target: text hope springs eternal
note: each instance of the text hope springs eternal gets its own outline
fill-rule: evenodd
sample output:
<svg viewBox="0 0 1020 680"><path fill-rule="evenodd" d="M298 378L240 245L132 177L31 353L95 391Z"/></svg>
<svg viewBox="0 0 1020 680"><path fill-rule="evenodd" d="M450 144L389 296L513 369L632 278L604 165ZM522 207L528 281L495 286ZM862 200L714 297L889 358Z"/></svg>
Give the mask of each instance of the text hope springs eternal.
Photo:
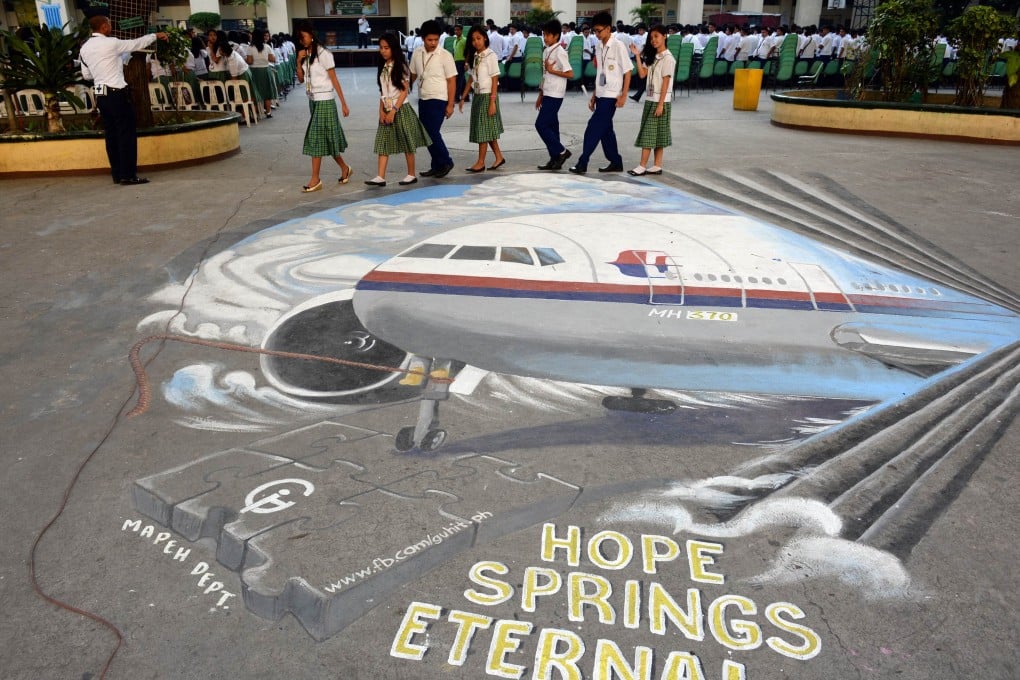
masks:
<svg viewBox="0 0 1020 680"><path fill-rule="evenodd" d="M753 650L763 646L787 658L809 660L821 651L821 639L815 631L797 621L806 617L802 609L790 602L774 602L761 609L749 597L727 593L709 600L700 587L688 587L680 600L657 581L626 580L621 599L605 576L576 570L563 575L549 567L526 567L520 586L519 606L524 612L535 613L541 599L564 592L569 622L592 621L636 630L645 625L652 634L665 635L671 625L686 639L702 643L708 634L728 650ZM429 626L451 625L453 637L446 663L462 667L479 631L492 631L484 667L487 675L505 678L522 678L529 668L510 659L525 639L534 638L535 652L530 679L594 680L701 680L707 678L700 658L691 651L670 651L656 673L655 652L648 646L636 646L630 659L615 641L599 637L591 654L578 633L558 628L535 629L534 623L516 618L498 619L485 615L417 601L409 605L390 648L390 656L420 662L436 643ZM570 567L580 566L583 547L592 565L603 570L622 570L637 556L644 574L657 575L659 566L685 557L691 582L698 584L722 585L725 575L711 570L724 545L688 539L683 546L668 536L641 534L639 550L626 535L609 529L595 534L583 545L581 527L571 525L560 535L555 524L547 523L542 528L540 559L545 562L564 561ZM464 598L481 608L499 605L515 598L515 588L505 580L512 570L498 561L479 561L470 568L468 576L474 587L464 590ZM745 665L724 658L720 677L724 680L746 680ZM776 634L767 634L754 619L740 618L762 616Z"/></svg>

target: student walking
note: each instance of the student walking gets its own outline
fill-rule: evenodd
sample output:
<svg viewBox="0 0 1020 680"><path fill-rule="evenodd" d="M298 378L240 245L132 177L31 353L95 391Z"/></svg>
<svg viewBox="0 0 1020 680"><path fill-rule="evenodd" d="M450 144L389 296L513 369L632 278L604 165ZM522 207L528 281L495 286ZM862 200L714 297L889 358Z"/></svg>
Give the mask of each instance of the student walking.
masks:
<svg viewBox="0 0 1020 680"><path fill-rule="evenodd" d="M560 140L558 115L566 90L568 80L574 76L567 52L561 44L562 23L558 20L552 19L543 25L543 40L546 46L543 52L543 78L535 106L539 113L535 122L535 127L549 153L549 161L537 167L541 170L559 170L572 153L564 147Z"/></svg>
<svg viewBox="0 0 1020 680"><path fill-rule="evenodd" d="M411 106L404 105L410 89L410 73L400 47L399 40L395 34L387 32L378 39L380 60L377 75L380 92L379 113L379 122L374 144L374 151L378 156L378 175L372 179L364 181L367 185L381 187L386 185L385 178L389 155L404 153L407 166L407 175L398 183L403 186L414 184L418 181L415 175L415 149L431 145L431 139Z"/></svg>
<svg viewBox="0 0 1020 680"><path fill-rule="evenodd" d="M499 70L497 57L490 47L489 38L481 26L473 26L469 32L465 58L472 66L459 101L459 110L463 112L463 103L470 90L474 90L474 97L471 103L470 141L479 145L478 157L474 166L467 168L467 172L475 173L485 171L487 149L492 148L495 162L487 169L494 170L506 163L497 140L504 130L499 109L498 93Z"/></svg>
<svg viewBox="0 0 1020 680"><path fill-rule="evenodd" d="M302 23L297 29L299 40L302 47L297 56L298 63L297 76L299 82L304 83L308 95L311 114L304 138L303 153L311 157L312 177L308 184L302 187L302 192L307 193L322 190L322 183L320 177L321 159L326 156L331 156L341 168L340 184L348 184L354 169L345 162L341 155L348 145L337 114L334 92L339 96L344 117L349 116L349 110L340 84L335 73L334 59L331 53L320 45L314 28L308 23Z"/></svg>
<svg viewBox="0 0 1020 680"><path fill-rule="evenodd" d="M443 178L455 167L441 134L441 128L444 121L453 115L456 96L457 68L452 54L439 46L441 29L438 22L430 20L423 23L421 30L424 45L413 52L410 64L411 86L420 78L418 109L419 117L431 140L428 150L431 158L430 169L421 173L423 177Z"/></svg>
<svg viewBox="0 0 1020 680"><path fill-rule="evenodd" d="M645 80L644 106L640 128L635 144L642 149L640 162L638 166L628 172L632 177L647 174L661 174L664 148L671 145L671 104L673 92L672 79L676 69L676 60L667 48L666 30L663 25L653 27L645 47L640 54L637 62L639 73ZM648 161L654 148L654 165L648 167Z"/></svg>
<svg viewBox="0 0 1020 680"><path fill-rule="evenodd" d="M609 162L606 166L599 168L599 172L619 172L623 170L623 159L619 152L613 124L616 109L625 106L630 83L632 66L627 49L622 42L612 35L612 20L609 12L601 12L592 17L592 29L599 41L596 47L596 86L588 107L593 113L588 122L584 135L582 152L576 164L568 169L575 174L586 174L589 160L599 143Z"/></svg>

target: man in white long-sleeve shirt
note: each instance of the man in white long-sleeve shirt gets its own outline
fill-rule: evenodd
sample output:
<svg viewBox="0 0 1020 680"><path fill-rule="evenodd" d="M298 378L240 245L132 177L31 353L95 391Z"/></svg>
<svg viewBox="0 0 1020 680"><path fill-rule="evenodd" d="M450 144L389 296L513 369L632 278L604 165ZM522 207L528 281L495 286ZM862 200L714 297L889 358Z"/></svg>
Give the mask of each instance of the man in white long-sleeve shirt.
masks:
<svg viewBox="0 0 1020 680"><path fill-rule="evenodd" d="M80 51L83 79L92 81L98 109L103 120L107 153L114 183L129 185L147 183L148 179L137 177L137 134L133 109L127 83L124 76L124 56L151 46L158 39L167 40L167 34L162 32L143 36L134 40L123 40L111 37L112 25L107 16L95 16L88 21L92 32L91 38L85 42Z"/></svg>

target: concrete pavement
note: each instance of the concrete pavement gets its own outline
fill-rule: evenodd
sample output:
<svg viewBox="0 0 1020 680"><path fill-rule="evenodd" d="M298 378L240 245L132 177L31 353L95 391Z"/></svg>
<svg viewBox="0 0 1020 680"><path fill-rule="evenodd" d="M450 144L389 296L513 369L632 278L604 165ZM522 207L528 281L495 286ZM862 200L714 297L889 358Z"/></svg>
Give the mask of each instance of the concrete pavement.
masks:
<svg viewBox="0 0 1020 680"><path fill-rule="evenodd" d="M394 456L391 437L418 412L413 399L342 407L272 397L273 410L265 411L263 371L255 360L171 343L145 354L156 397L146 415L126 420L120 415L133 404L134 379L124 356L135 340L203 303L241 311L221 328L251 345L253 325L279 317L291 302L266 284L304 256L303 234L315 227L367 261L465 219L457 205L494 220L503 199L541 195L542 183L513 179L547 160L532 126L534 95L503 94L505 167L472 179L462 171L475 160L464 113L443 126L457 166L445 181L421 180L415 189L464 184L483 195L425 192L409 205L400 204L403 159L393 158L386 190L364 186L375 173L375 71L353 68L340 74L352 113L344 122L355 178L338 186L326 161L325 191L301 195L310 167L300 148L308 110L299 89L270 120L242 132L242 153L208 165L146 173L152 184L114 187L104 176L3 180L0 225L3 306L0 375L4 419L2 529L6 551L0 570L4 608L0 665L9 678L97 678L116 641L109 630L37 598L26 577L29 550L87 456L63 513L41 542L35 557L39 582L50 595L112 621L126 636L107 678L274 678L534 677L542 641L551 678L556 653L576 652L583 677L608 677L613 663L641 667L647 647L650 666L631 677L679 677L684 664L714 678L741 663L746 678L897 677L1016 677L1018 585L1012 565L1019 559L1013 457L1020 434L1007 409L1000 433L908 553L854 573L799 560L796 528L780 522L742 533L715 533L713 514L695 515L676 536L678 518L653 505L681 497L702 500L711 483L871 404L855 401L741 398L696 394L670 417L606 414L598 390L564 393L527 380L491 378L480 397L443 404L452 441L436 455ZM688 191L733 177L760 206L789 217L795 203L816 211L809 195L844 198L832 214L898 223L926 243L1009 290L1020 290L1016 264L1020 202L1009 181L1017 152L1008 147L798 132L771 127L767 95L757 112L733 112L728 91L678 96L662 186ZM244 498L277 463L329 490L336 514L297 515L287 534L249 525L238 555L217 540L216 511L233 501L202 499L208 488ZM314 562L319 591L333 586L333 610L300 622L275 605L296 607L299 599L261 598L252 576L270 557L258 576L276 588ZM564 137L576 156L587 117L586 97L569 94L560 115ZM649 604L668 593L686 612L695 589L706 617L684 629L682 613L661 614L662 636ZM633 167L640 107L629 102L615 120L627 167ZM580 527L579 545L601 535L605 550L569 561L567 548L541 550L569 534ZM337 272L310 266L287 269L295 296ZM562 186L548 180L548 199L599 189L597 151L585 184ZM585 217L595 228L604 205L641 200L614 184ZM355 210L367 232L350 233L324 222L323 214ZM216 399L198 403L194 392L172 390L185 381L208 380ZM293 250L284 258L254 248L286 223L274 248ZM765 178L771 170L808 189L806 197ZM617 569L625 544L627 536L638 557ZM662 553L660 562L639 563L642 546ZM442 534L443 549L411 548ZM633 523L625 511L643 503L648 512ZM773 188L782 201L758 199L761 186ZM689 540L710 545L688 560ZM544 590L532 608L521 595ZM227 418L223 405L235 397L240 404ZM412 561L402 568L392 546ZM668 536L681 552L668 558ZM332 537L306 548L325 529Z"/></svg>

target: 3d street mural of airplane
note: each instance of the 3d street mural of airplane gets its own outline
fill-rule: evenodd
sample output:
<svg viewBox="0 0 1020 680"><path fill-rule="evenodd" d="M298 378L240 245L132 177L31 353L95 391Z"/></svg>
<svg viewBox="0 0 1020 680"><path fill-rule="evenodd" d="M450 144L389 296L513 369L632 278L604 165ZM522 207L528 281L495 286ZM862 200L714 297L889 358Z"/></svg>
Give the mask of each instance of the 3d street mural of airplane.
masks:
<svg viewBox="0 0 1020 680"><path fill-rule="evenodd" d="M409 583L483 545L527 529L560 546L571 535L626 544L615 527L632 524L656 546L670 545L669 533L720 539L766 535L775 559L753 558L733 587L786 587L804 577L840 581L863 597L905 598L913 583L903 563L994 445L1016 407L1020 300L922 243L886 244L878 233L875 248L771 224L659 183L520 174L467 185L441 185L347 204L261 230L189 269L151 298L163 307L139 327L272 350L336 357L360 363L361 368L262 355L257 372L191 359L162 384L162 395L182 426L267 435L142 475L131 492L137 512L190 541L214 538L217 562L238 574L244 606L265 619L292 614L317 641L335 636ZM739 454L693 460L698 433L722 421L661 417L683 404L687 390L749 400L761 394L838 401L842 425L779 448L757 439ZM409 604L389 657L421 661L419 618L440 617L438 604ZM450 442L439 420L439 403L451 398L454 417L469 420L474 433ZM492 586L499 562L483 561L471 581ZM711 443L745 443L740 423L732 422ZM621 465L614 444L655 452ZM779 421L767 408L734 416ZM404 411L417 400L417 423L405 427ZM136 519L121 530L144 534L144 522ZM816 645L796 653L805 661L819 652ZM593 398L607 408L590 418ZM529 405L511 413L514 398Z"/></svg>
<svg viewBox="0 0 1020 680"><path fill-rule="evenodd" d="M669 401L644 398L643 390L658 388L803 395L883 401L912 392L923 378L1020 336L1020 317L1012 311L938 283L823 246L806 238L741 215L645 212L628 212L524 214L442 231L377 265L351 288L310 299L279 319L262 343L267 349L316 352L363 362L407 366L442 365L441 375L449 374L449 359L486 371L570 382L633 388L636 396L607 398L606 407L638 410L669 409ZM400 376L340 368L330 375L319 366L291 359L262 357L263 372L277 389L301 397L341 397L379 388ZM405 428L397 439L397 449L435 449L445 440L434 404L445 396L445 383L431 387L416 428Z"/></svg>

